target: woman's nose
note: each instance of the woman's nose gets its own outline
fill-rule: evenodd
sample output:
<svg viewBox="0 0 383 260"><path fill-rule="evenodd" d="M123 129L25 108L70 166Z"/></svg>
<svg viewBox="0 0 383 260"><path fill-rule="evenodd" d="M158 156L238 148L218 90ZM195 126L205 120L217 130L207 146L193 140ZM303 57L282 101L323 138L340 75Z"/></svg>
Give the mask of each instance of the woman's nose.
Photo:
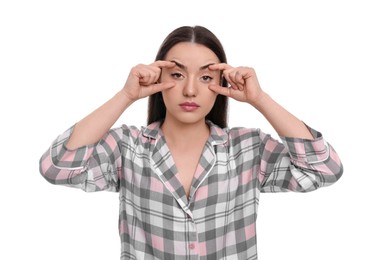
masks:
<svg viewBox="0 0 383 260"><path fill-rule="evenodd" d="M183 95L186 97L195 97L198 93L197 84L191 79L189 79L185 85L183 89Z"/></svg>

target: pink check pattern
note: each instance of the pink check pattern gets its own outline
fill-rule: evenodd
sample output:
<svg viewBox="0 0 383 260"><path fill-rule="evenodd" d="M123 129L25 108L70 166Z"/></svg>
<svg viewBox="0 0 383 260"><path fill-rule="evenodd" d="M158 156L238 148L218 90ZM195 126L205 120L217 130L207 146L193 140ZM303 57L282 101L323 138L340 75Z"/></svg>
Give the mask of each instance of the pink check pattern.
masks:
<svg viewBox="0 0 383 260"><path fill-rule="evenodd" d="M123 126L111 129L97 144L73 150L66 149L65 145L74 127L72 127L59 136L42 156L40 162L40 172L50 183L80 188L88 192L104 190L118 192L120 201L119 230L121 241L121 259L253 259L257 259L256 228L257 209L261 192L282 192L286 191L309 192L336 182L343 174L343 166L332 146L325 141L320 133L308 127L315 138L314 140L284 137L279 141L257 129L240 128L222 129L209 122L211 135L205 146L193 179L189 197L188 198L180 181L180 177L158 122L139 129L132 126Z"/></svg>

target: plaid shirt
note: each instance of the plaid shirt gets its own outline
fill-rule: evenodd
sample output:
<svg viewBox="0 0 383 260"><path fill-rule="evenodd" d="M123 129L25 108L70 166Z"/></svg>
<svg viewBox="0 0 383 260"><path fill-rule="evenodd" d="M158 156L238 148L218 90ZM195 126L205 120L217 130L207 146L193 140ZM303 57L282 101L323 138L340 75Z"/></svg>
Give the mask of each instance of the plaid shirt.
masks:
<svg viewBox="0 0 383 260"><path fill-rule="evenodd" d="M313 129L309 128L315 140L281 137L281 143L257 129L240 128L222 129L209 122L210 128L210 136L205 146L193 179L189 197L185 192L159 123L140 128L124 126L112 129L96 144L73 150L67 150L65 145L74 127L69 129L57 138L40 159L40 172L51 183L80 188L88 192L106 190L119 192L120 205L119 230L121 241L121 259L236 259L257 259L256 236L256 220L260 192L271 192L288 191L307 192L333 183L339 179L343 171L339 157L330 145L324 141L321 134Z"/></svg>

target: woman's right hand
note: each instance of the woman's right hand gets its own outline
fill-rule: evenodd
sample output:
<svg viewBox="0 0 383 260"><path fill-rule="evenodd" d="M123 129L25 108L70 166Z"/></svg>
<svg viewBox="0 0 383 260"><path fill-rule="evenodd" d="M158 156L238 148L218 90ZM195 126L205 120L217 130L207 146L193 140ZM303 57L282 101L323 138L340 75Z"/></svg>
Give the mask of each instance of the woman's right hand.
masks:
<svg viewBox="0 0 383 260"><path fill-rule="evenodd" d="M125 84L122 90L123 93L133 102L137 100L151 95L155 93L169 88L174 87L175 83L171 82L158 82L161 74L162 68L171 68L175 66L175 63L168 61L159 60L149 65L139 64L132 68Z"/></svg>

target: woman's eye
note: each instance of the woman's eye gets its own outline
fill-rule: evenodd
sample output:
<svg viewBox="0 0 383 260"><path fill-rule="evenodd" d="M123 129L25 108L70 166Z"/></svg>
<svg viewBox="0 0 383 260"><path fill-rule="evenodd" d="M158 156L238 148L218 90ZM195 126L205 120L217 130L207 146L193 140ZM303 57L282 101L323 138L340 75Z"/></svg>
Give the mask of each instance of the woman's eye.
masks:
<svg viewBox="0 0 383 260"><path fill-rule="evenodd" d="M182 74L180 73L175 72L177 73L172 73L171 76L176 79L178 79L182 77Z"/></svg>
<svg viewBox="0 0 383 260"><path fill-rule="evenodd" d="M206 82L210 82L213 78L211 76L205 75L206 76L202 76L202 81Z"/></svg>

